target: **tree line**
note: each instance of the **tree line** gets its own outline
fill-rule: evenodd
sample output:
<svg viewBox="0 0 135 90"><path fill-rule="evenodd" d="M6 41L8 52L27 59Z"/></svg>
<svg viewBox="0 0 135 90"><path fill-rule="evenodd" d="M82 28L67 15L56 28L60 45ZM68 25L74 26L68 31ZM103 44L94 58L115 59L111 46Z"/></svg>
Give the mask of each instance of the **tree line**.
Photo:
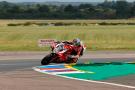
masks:
<svg viewBox="0 0 135 90"><path fill-rule="evenodd" d="M97 5L87 4L80 4L79 6L67 5L56 6L56 5L37 4L30 4L24 5L26 4L21 4L9 3L5 1L1 2L0 3L0 19L120 19L135 18L135 1L134 3L130 3L125 1L120 1L104 2Z"/></svg>

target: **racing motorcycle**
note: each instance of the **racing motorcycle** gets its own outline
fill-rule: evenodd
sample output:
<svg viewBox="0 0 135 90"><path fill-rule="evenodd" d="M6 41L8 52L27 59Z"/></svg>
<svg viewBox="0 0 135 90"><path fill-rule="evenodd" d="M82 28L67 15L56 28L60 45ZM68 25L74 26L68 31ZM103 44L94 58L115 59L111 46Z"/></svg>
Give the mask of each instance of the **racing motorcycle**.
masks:
<svg viewBox="0 0 135 90"><path fill-rule="evenodd" d="M73 49L73 45L67 42L56 42L52 44L51 47L52 51L51 49L52 52L46 56L41 60L41 64L44 65L48 65L50 63L76 63L77 61L78 60L75 61L70 58L70 56L74 55L75 54ZM84 50L84 48L81 53L82 55Z"/></svg>

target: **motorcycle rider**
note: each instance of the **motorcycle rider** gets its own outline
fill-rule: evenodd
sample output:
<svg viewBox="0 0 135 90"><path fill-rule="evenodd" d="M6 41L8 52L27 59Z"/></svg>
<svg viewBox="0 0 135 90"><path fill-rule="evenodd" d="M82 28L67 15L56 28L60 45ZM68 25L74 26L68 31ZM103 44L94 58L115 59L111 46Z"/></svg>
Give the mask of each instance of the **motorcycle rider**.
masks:
<svg viewBox="0 0 135 90"><path fill-rule="evenodd" d="M54 42L57 43L61 43L62 45L65 44L73 46L72 47L72 51L70 55L68 56L67 57L67 61L66 59L65 63L76 63L80 56L84 55L83 54L84 49L80 39L78 38L75 39L74 38L72 42L67 41L59 42L61 41ZM53 46L52 49L53 51Z"/></svg>
<svg viewBox="0 0 135 90"><path fill-rule="evenodd" d="M73 50L70 56L68 56L67 63L69 62L76 63L79 57L83 55L83 51L84 49L80 39L78 38L75 39L74 38L72 42L71 42L73 46Z"/></svg>

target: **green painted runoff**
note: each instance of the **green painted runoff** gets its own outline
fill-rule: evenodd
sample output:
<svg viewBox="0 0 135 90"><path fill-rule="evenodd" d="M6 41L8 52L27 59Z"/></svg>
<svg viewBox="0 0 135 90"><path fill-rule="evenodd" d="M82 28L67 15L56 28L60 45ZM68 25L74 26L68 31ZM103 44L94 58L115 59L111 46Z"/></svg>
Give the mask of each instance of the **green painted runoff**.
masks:
<svg viewBox="0 0 135 90"><path fill-rule="evenodd" d="M117 77L124 76L132 74L135 74L135 64L123 63L95 63L91 64L78 64L73 66L73 68L74 68L87 72L91 71L89 72L95 72L93 73L87 73L71 74L63 74L61 75L66 76L76 78L88 80L105 80Z"/></svg>

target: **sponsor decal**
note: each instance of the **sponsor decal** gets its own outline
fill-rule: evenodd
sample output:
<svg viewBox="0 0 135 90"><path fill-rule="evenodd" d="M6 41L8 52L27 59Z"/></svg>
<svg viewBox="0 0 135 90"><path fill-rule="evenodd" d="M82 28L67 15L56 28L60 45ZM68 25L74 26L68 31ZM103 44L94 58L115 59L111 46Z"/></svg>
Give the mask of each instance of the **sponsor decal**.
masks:
<svg viewBox="0 0 135 90"><path fill-rule="evenodd" d="M53 44L56 40L54 39L42 39L38 40L38 46L40 47L49 46Z"/></svg>

